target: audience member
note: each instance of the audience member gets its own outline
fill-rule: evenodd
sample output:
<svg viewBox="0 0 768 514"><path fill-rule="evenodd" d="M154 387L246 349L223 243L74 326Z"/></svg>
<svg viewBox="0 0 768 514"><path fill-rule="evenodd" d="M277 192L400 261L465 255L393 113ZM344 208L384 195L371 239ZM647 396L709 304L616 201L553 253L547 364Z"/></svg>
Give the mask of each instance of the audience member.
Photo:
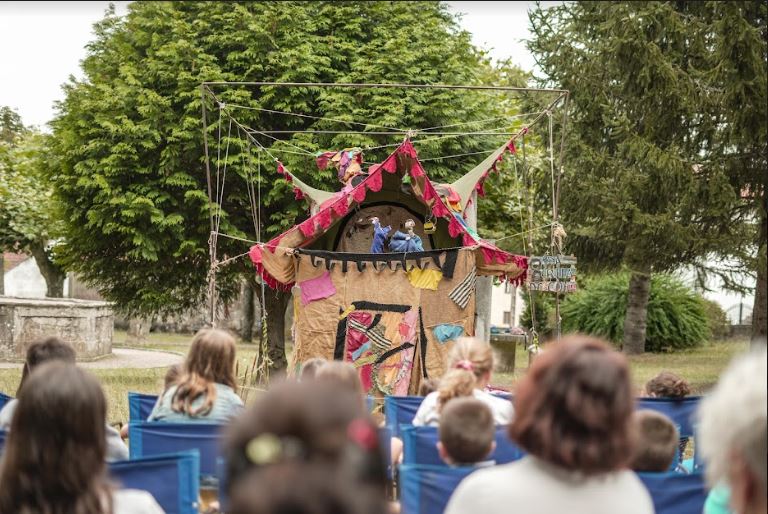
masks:
<svg viewBox="0 0 768 514"><path fill-rule="evenodd" d="M673 421L663 414L649 409L644 409L633 412L633 426L636 437L636 446L630 466L633 470L641 472L668 472L677 455L679 439L679 433Z"/></svg>
<svg viewBox="0 0 768 514"><path fill-rule="evenodd" d="M48 362L61 362L74 364L76 359L75 350L67 343L56 337L50 337L40 341L32 343L27 349L25 361L17 394L21 391L28 377L38 366ZM105 433L107 448L106 457L107 461L126 460L129 456L128 448L123 442L117 429L107 425L105 420ZM0 412L0 429L7 431L11 429L13 416L18 404L18 399L13 399L6 404Z"/></svg>
<svg viewBox="0 0 768 514"><path fill-rule="evenodd" d="M650 397L669 398L682 398L690 394L690 387L687 381L671 371L662 371L657 375L646 383L645 390L646 395Z"/></svg>
<svg viewBox="0 0 768 514"><path fill-rule="evenodd" d="M419 385L418 396L424 397L435 391L437 391L439 383L438 379L431 378L422 379Z"/></svg>
<svg viewBox="0 0 768 514"><path fill-rule="evenodd" d="M236 352L235 341L231 335L224 331L216 329L202 329L193 338L183 369L183 373L171 387L163 393L149 417L149 421L184 422L223 422L239 414L243 408L243 402L235 392L236 386L234 370Z"/></svg>
<svg viewBox="0 0 768 514"><path fill-rule="evenodd" d="M286 382L275 386L261 396L230 428L225 445L227 468L226 484L229 501L228 514L269 514L283 512L298 514L381 514L386 506L384 499L386 480L376 429L356 398L358 394L337 382L318 382L310 383Z"/></svg>
<svg viewBox="0 0 768 514"><path fill-rule="evenodd" d="M156 404L160 402L163 394L166 391L179 380L183 372L183 366L180 362L172 365L167 368L163 383L163 387L157 400ZM128 437L129 429L129 424L123 424L120 430L120 435L122 439L126 439Z"/></svg>
<svg viewBox="0 0 768 514"><path fill-rule="evenodd" d="M493 461L486 460L495 449L495 427L492 413L486 404L474 398L468 397L451 399L442 410L440 417L438 451L443 461L452 466L479 466L494 465Z"/></svg>
<svg viewBox="0 0 768 514"><path fill-rule="evenodd" d="M142 491L111 489L106 472L106 442L105 432L106 400L98 382L93 376L71 364L60 362L50 362L35 369L26 380L19 393L19 402L11 426L0 471L0 512L4 514L20 513L147 514L159 514L163 512L150 494Z"/></svg>
<svg viewBox="0 0 768 514"><path fill-rule="evenodd" d="M329 383L335 384L344 389L355 394L364 400L365 394L357 370L354 365L348 362L334 360L324 364L317 370L314 378L316 382Z"/></svg>
<svg viewBox="0 0 768 514"><path fill-rule="evenodd" d="M305 381L312 380L315 376L319 368L323 366L328 363L327 359L321 358L311 358L304 362L301 367L299 379L301 381Z"/></svg>
<svg viewBox="0 0 768 514"><path fill-rule="evenodd" d="M449 353L447 364L448 369L439 382L438 390L427 395L422 402L413 419L413 426L435 426L439 425L440 411L443 405L453 398L464 396L472 396L488 405L493 415L495 424L507 424L511 421L513 410L512 404L509 400L497 397L482 390L489 384L494 363L492 350L489 344L470 338L459 338Z"/></svg>
<svg viewBox="0 0 768 514"><path fill-rule="evenodd" d="M768 445L768 370L766 349L764 345L761 349L735 359L723 374L714 390L703 400L700 409L700 423L697 441L697 452L701 452L710 484L722 487L713 489L713 493L722 491L727 486L730 490L730 504L734 514L765 514L768 509L767 465Z"/></svg>
<svg viewBox="0 0 768 514"><path fill-rule="evenodd" d="M487 514L526 513L549 514L653 514L654 508L649 494L634 472L626 469L632 455L631 419L634 403L626 359L604 342L589 337L574 335L550 344L533 362L526 376L517 387L515 418L510 426L510 437L529 455L516 462L476 471L461 483L448 503L446 514L460 514L480 512Z"/></svg>

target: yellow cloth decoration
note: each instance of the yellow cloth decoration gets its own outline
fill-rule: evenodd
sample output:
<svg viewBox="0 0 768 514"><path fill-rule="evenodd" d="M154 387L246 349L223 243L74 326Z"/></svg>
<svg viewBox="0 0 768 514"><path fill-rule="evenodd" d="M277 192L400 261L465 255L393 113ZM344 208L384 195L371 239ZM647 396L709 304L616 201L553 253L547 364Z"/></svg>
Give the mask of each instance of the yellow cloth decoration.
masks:
<svg viewBox="0 0 768 514"><path fill-rule="evenodd" d="M438 285L443 276L441 271L432 269L420 269L415 267L406 273L412 286L424 289L437 290Z"/></svg>
<svg viewBox="0 0 768 514"><path fill-rule="evenodd" d="M345 309L339 316L339 320L341 320L347 317L351 312L355 311L355 305L351 305Z"/></svg>

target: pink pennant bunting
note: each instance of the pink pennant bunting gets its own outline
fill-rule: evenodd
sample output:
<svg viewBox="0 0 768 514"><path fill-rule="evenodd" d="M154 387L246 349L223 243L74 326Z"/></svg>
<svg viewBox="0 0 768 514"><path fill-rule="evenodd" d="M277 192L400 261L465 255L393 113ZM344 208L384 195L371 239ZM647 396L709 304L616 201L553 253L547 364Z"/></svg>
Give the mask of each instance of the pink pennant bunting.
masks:
<svg viewBox="0 0 768 514"><path fill-rule="evenodd" d="M360 203L364 201L366 194L366 189L364 185L360 184L352 190L351 194L354 200L358 203Z"/></svg>
<svg viewBox="0 0 768 514"><path fill-rule="evenodd" d="M476 184L475 189L480 197L485 197L485 193L483 179L482 179Z"/></svg>
<svg viewBox="0 0 768 514"><path fill-rule="evenodd" d="M476 243L472 236L467 232L464 232L463 236L462 237L462 242L463 246L472 246Z"/></svg>
<svg viewBox="0 0 768 514"><path fill-rule="evenodd" d="M324 209L316 215L318 222L323 229L327 229L331 225L332 221L331 213L331 209Z"/></svg>
<svg viewBox="0 0 768 514"><path fill-rule="evenodd" d="M450 237L457 237L463 230L461 225L455 217L451 215L448 227Z"/></svg>
<svg viewBox="0 0 768 514"><path fill-rule="evenodd" d="M449 215L449 211L440 198L436 198L436 200L432 208L432 214L437 217L443 217Z"/></svg>
<svg viewBox="0 0 768 514"><path fill-rule="evenodd" d="M513 154L516 154L516 148L513 140L510 140L507 146L508 151Z"/></svg>
<svg viewBox="0 0 768 514"><path fill-rule="evenodd" d="M261 248L258 244L251 247L249 251L249 257L253 263L259 265L262 261Z"/></svg>
<svg viewBox="0 0 768 514"><path fill-rule="evenodd" d="M337 216L342 217L346 215L348 211L348 205L346 195L332 204L332 208L334 212L335 212Z"/></svg>
<svg viewBox="0 0 768 514"><path fill-rule="evenodd" d="M412 177L417 178L425 176L425 173L422 167L418 161L414 161L412 166L411 169L410 173Z"/></svg>
<svg viewBox="0 0 768 514"><path fill-rule="evenodd" d="M294 186L294 191L295 199L297 200L301 200L305 199L305 195L304 194L299 188L295 187Z"/></svg>
<svg viewBox="0 0 768 514"><path fill-rule="evenodd" d="M395 155L390 155L381 165L382 168L389 173L394 173L397 168L397 164L396 160Z"/></svg>
<svg viewBox="0 0 768 514"><path fill-rule="evenodd" d="M315 231L315 219L316 218L312 217L307 220L303 222L298 226L302 234L307 238L312 237Z"/></svg>
<svg viewBox="0 0 768 514"><path fill-rule="evenodd" d="M368 189L372 191L377 192L381 190L383 181L381 172L377 172L372 174L365 180L365 184Z"/></svg>

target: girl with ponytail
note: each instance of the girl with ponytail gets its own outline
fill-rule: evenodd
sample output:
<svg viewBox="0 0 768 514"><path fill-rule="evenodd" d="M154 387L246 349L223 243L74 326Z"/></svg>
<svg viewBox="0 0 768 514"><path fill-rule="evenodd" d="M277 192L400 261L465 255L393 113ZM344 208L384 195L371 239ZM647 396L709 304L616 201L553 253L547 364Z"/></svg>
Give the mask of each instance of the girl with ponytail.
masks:
<svg viewBox="0 0 768 514"><path fill-rule="evenodd" d="M439 382L438 390L426 396L419 408L413 420L413 425L420 426L438 426L441 409L451 399L459 397L474 397L488 405L492 412L496 424L507 424L511 422L513 409L511 401L495 396L484 391L490 382L494 361L490 345L473 338L459 338L449 353L447 365L448 369Z"/></svg>

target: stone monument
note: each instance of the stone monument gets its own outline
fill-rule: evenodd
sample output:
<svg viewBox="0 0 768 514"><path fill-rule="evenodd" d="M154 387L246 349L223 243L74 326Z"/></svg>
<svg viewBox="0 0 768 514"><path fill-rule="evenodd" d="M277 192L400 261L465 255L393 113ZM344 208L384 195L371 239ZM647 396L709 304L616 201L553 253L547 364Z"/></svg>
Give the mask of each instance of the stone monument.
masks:
<svg viewBox="0 0 768 514"><path fill-rule="evenodd" d="M112 353L113 323L113 314L110 304L106 302L58 298L21 298L0 296L0 360L23 361L29 344L47 337L56 336L71 344L76 351L78 360L94 360Z"/></svg>

